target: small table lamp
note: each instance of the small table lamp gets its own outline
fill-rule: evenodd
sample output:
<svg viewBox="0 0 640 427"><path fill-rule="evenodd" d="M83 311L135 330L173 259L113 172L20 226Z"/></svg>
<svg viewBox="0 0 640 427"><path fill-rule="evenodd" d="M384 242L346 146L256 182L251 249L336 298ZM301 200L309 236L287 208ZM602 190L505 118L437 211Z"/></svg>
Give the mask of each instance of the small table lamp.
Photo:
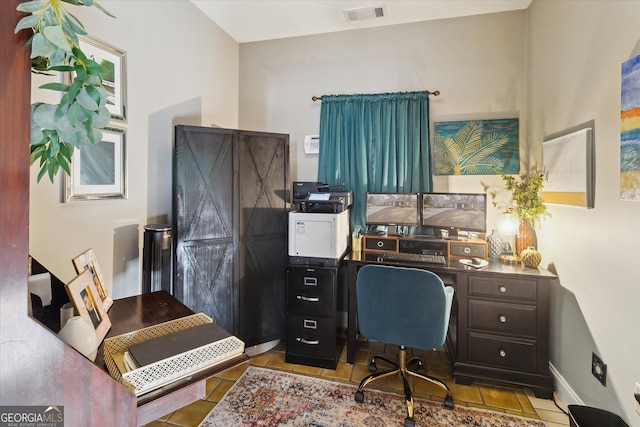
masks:
<svg viewBox="0 0 640 427"><path fill-rule="evenodd" d="M500 261L506 263L520 263L520 258L515 253L515 235L517 234L519 221L516 213L511 210L508 210L501 214L498 226L500 234L509 237L509 242L511 246L511 254L505 254L500 256Z"/></svg>

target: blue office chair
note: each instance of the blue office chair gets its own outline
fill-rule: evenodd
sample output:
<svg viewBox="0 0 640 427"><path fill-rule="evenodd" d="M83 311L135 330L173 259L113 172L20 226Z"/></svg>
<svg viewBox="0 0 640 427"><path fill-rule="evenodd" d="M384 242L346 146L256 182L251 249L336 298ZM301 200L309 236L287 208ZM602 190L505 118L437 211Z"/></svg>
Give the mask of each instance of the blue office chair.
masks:
<svg viewBox="0 0 640 427"><path fill-rule="evenodd" d="M407 347L421 349L434 349L442 346L446 338L454 292L452 287L444 285L441 279L435 274L426 270L372 264L361 267L357 275L356 294L359 330L366 338L399 346L397 363L379 355L372 356L369 365L369 372L375 372L362 380L355 394L355 401L364 402L363 388L375 380L397 374L402 378L408 415L405 420L404 427L411 427L415 426L413 397L408 381L409 376L429 381L443 388L446 392L444 406L451 409L454 405L452 394L447 385L439 379L427 376L423 361L415 357L407 361ZM383 372L377 372L376 360L382 360L394 368ZM407 370L412 364L418 364L417 372Z"/></svg>

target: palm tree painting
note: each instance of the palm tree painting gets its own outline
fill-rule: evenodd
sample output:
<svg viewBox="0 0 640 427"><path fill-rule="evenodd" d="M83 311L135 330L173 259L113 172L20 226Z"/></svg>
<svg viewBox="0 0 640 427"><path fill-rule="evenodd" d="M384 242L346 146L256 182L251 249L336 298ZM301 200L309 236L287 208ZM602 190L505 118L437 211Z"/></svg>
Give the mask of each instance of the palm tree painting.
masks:
<svg viewBox="0 0 640 427"><path fill-rule="evenodd" d="M519 152L519 118L510 118L506 119L480 120L441 122L434 123L434 175L486 175L499 173L510 174L516 174L520 173Z"/></svg>

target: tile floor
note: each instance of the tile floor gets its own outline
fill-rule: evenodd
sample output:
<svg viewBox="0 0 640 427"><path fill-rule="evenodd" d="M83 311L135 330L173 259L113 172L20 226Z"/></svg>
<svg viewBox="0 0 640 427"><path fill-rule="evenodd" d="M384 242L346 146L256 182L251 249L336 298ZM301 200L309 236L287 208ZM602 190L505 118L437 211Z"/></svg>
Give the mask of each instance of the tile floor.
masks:
<svg viewBox="0 0 640 427"><path fill-rule="evenodd" d="M206 397L146 425L148 427L196 427L220 400L249 365L258 366L358 385L361 379L369 374L367 365L369 358L372 354L388 353L394 361L397 348L374 342L360 342L354 365L346 363L346 345L343 350L336 370L331 370L287 363L285 361L284 343L282 342L272 350L253 357L245 363L218 374L207 381ZM444 380L450 387L456 405L480 408L546 421L549 427L569 426L568 416L560 410L552 400L536 398L530 390L496 384L478 383L467 386L453 383L452 365L447 353L443 351L420 351L418 355L425 359L428 374ZM436 401L442 401L444 395L439 388L422 381L416 381L413 387L415 397ZM368 386L395 392L402 395L401 381L394 377L387 380L379 380ZM568 408L556 399L565 412Z"/></svg>

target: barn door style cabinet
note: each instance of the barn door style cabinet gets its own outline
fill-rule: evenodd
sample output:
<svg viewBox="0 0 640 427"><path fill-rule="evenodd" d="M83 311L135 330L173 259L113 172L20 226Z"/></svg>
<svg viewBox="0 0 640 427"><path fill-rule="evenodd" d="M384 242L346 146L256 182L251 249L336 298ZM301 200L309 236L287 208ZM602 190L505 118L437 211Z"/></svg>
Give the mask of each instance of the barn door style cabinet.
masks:
<svg viewBox="0 0 640 427"><path fill-rule="evenodd" d="M210 316L216 324L243 340L248 347L285 337L287 238L287 214L289 210L289 135L226 129L176 125L174 164L174 287L174 296L195 312L203 312Z"/></svg>

